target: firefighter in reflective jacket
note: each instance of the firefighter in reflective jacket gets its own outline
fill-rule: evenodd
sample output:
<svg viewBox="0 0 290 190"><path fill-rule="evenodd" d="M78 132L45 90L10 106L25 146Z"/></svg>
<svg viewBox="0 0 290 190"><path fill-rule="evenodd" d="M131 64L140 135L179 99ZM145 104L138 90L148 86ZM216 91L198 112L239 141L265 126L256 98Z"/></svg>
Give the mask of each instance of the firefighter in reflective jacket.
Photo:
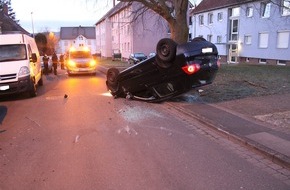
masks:
<svg viewBox="0 0 290 190"><path fill-rule="evenodd" d="M52 60L54 72L55 75L57 75L57 68L58 62L58 58L55 52L54 52L52 56Z"/></svg>

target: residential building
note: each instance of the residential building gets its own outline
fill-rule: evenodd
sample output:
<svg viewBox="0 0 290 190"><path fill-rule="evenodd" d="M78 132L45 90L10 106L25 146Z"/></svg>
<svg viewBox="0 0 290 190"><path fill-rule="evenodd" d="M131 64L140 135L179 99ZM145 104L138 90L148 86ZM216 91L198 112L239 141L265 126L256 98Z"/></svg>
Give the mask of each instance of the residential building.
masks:
<svg viewBox="0 0 290 190"><path fill-rule="evenodd" d="M72 47L76 47L76 48L85 46L89 48L94 55L97 51L96 44L96 33L95 28L94 26L90 27L87 27L80 26L76 27L61 27L60 29L59 48L58 53L62 54L66 52Z"/></svg>
<svg viewBox="0 0 290 190"><path fill-rule="evenodd" d="M141 8L142 4L137 2L129 3L120 2L114 7L96 23L96 28L97 50L102 56L107 58L112 56L113 50L119 50L121 53L123 58L127 59L131 53L136 52L142 52L147 55L152 52L155 52L157 42L162 38L170 37L169 28L167 23L162 17L150 10L140 13Z"/></svg>
<svg viewBox="0 0 290 190"><path fill-rule="evenodd" d="M5 33L20 32L24 34L30 35L31 34L24 29L12 19L8 16L8 9L7 5L3 5L3 8L1 12L0 10L0 34Z"/></svg>
<svg viewBox="0 0 290 190"><path fill-rule="evenodd" d="M235 0L203 0L192 12L192 38L201 36L217 45L222 62L233 63L252 63L273 64L290 65L290 4L288 0L274 0L270 1L252 0L245 0L241 1Z"/></svg>

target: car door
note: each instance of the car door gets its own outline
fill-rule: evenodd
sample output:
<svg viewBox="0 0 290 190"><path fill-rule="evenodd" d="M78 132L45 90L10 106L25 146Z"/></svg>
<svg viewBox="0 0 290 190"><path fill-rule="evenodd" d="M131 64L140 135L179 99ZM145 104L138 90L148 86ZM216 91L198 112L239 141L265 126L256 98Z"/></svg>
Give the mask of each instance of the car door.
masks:
<svg viewBox="0 0 290 190"><path fill-rule="evenodd" d="M40 73L38 72L41 72L41 64L40 66L39 61L38 59L36 63L35 61L35 63L30 60L30 59L32 55L32 50L30 45L28 44L27 46L28 56L30 63L29 62L30 66L30 71L32 76L36 76ZM39 60L39 57L38 58Z"/></svg>

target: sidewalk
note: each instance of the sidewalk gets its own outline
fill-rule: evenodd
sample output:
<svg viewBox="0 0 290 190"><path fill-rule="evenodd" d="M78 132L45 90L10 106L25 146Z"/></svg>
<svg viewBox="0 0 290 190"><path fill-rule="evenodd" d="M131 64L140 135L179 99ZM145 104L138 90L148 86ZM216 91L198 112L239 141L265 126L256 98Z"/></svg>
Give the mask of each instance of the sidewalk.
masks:
<svg viewBox="0 0 290 190"><path fill-rule="evenodd" d="M290 169L290 94L286 94L284 95L275 95L242 99L212 104L203 103L198 101L194 101L189 103L175 102L167 102L168 104L178 108L178 109L186 114L190 115L215 130L221 132L226 135L231 139L233 139L263 154L269 158L274 162ZM105 74L108 69L105 67L99 67L99 71Z"/></svg>
<svg viewBox="0 0 290 190"><path fill-rule="evenodd" d="M243 99L212 104L208 104L199 102L195 102L187 104L174 105L177 103L168 103L178 107L186 114L190 114L203 123L224 134L231 138L240 142L260 152L271 159L274 162L282 165L290 169L290 94L285 95L274 95L262 97L247 98Z"/></svg>

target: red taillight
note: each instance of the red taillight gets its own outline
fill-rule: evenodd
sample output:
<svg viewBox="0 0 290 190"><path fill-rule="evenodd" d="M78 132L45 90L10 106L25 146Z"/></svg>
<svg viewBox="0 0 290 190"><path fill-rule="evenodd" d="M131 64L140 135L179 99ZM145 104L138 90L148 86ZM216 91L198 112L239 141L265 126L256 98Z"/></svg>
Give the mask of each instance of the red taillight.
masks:
<svg viewBox="0 0 290 190"><path fill-rule="evenodd" d="M199 71L200 69L200 65L198 64L189 64L191 65L187 65L183 67L182 68L185 73L189 75L193 74Z"/></svg>

